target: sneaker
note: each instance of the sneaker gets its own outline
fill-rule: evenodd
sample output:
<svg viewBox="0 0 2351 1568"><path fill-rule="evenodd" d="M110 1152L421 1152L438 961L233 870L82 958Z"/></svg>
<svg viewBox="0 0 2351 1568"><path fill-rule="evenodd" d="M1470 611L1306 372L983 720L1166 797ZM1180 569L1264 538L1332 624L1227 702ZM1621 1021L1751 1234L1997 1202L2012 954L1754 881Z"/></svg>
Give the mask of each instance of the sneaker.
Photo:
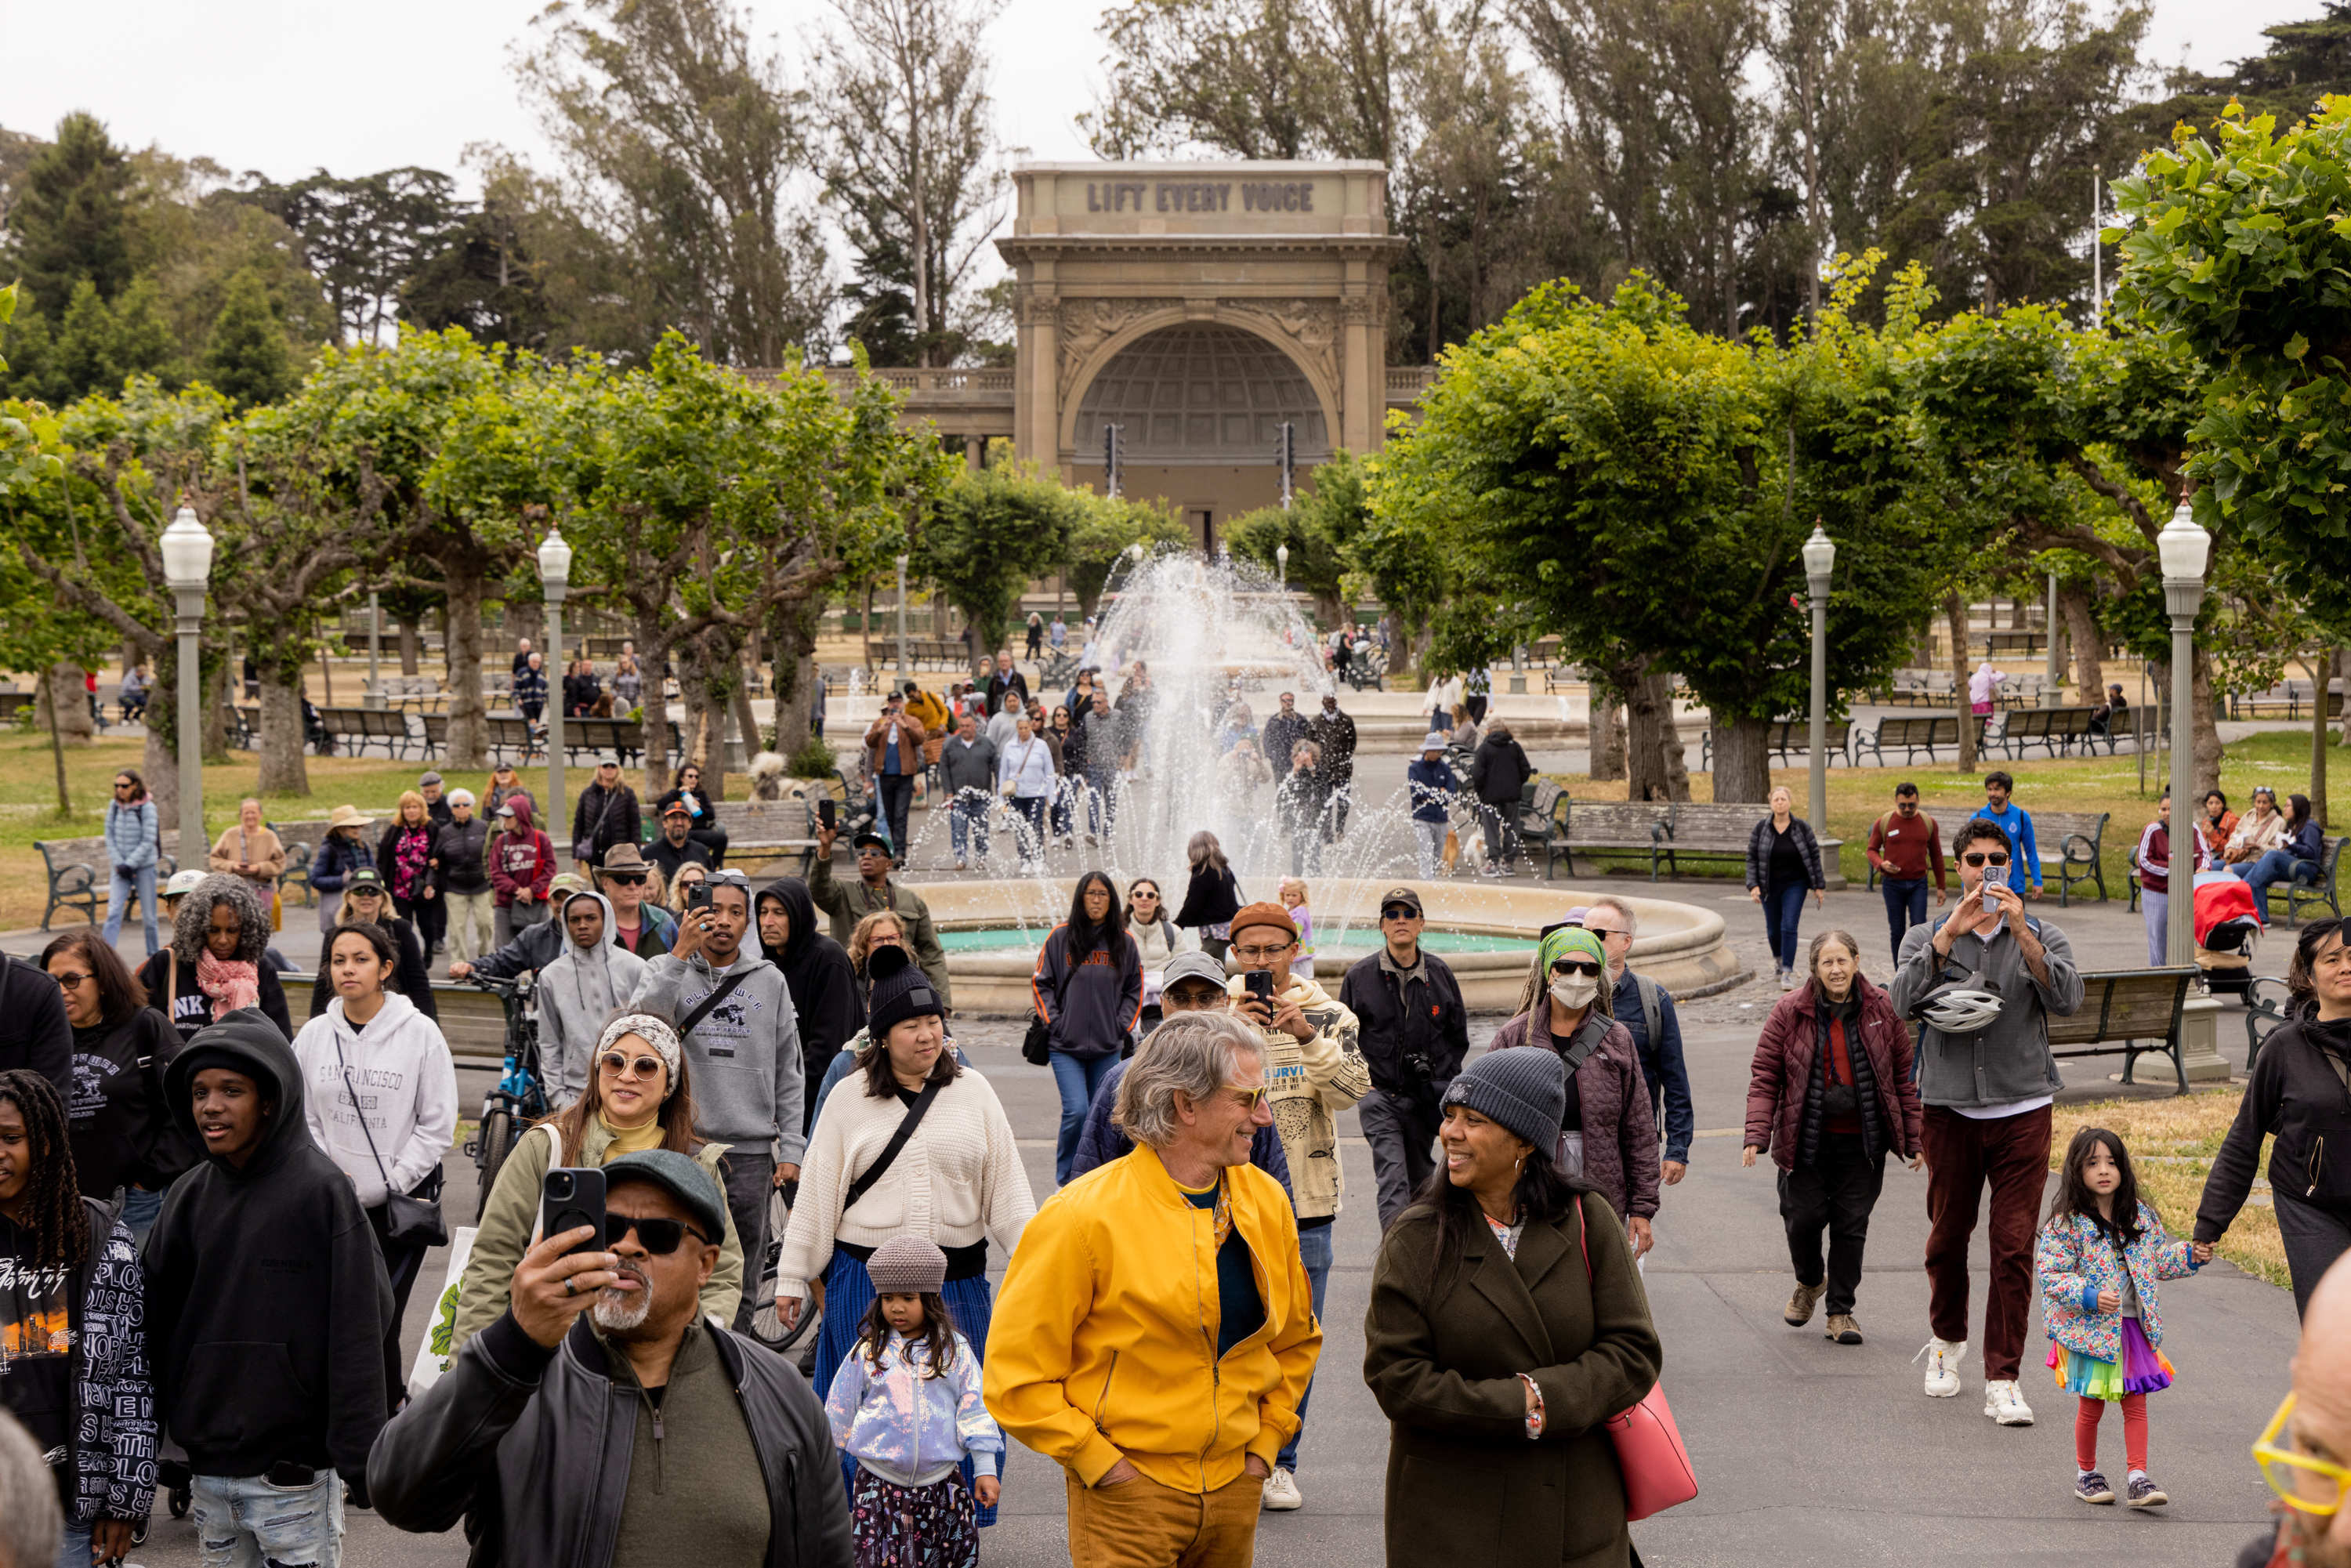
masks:
<svg viewBox="0 0 2351 1568"><path fill-rule="evenodd" d="M2002 1426L2027 1427L2033 1424L2033 1414L2023 1400L2017 1381L2011 1380L1989 1380L1985 1386L1984 1414Z"/></svg>
<svg viewBox="0 0 2351 1568"><path fill-rule="evenodd" d="M1931 1338L1914 1361L1924 1358L1928 1363L1923 1391L1929 1397L1952 1397L1960 1392L1961 1383L1958 1368L1967 1348L1966 1342L1946 1342L1937 1338Z"/></svg>
<svg viewBox="0 0 2351 1568"><path fill-rule="evenodd" d="M1807 1286L1799 1281L1783 1312L1783 1319L1791 1326L1802 1326L1810 1322L1819 1299L1825 1290L1825 1281Z"/></svg>
<svg viewBox="0 0 2351 1568"><path fill-rule="evenodd" d="M2129 1477L2127 1483L2127 1506L2134 1508L2149 1508L2162 1506L2168 1502L2168 1495L2147 1476L2142 1473Z"/></svg>
<svg viewBox="0 0 2351 1568"><path fill-rule="evenodd" d="M1495 862L1489 861L1480 867L1479 874L1490 878L1498 876L1500 873Z"/></svg>
<svg viewBox="0 0 2351 1568"><path fill-rule="evenodd" d="M1290 1469L1276 1467L1263 1484L1262 1505L1267 1511L1293 1511L1302 1506L1303 1498Z"/></svg>
<svg viewBox="0 0 2351 1568"><path fill-rule="evenodd" d="M1831 1313L1826 1322L1826 1337L1834 1343L1847 1345L1858 1345L1865 1342L1855 1317L1848 1313Z"/></svg>
<svg viewBox="0 0 2351 1568"><path fill-rule="evenodd" d="M1780 988L1783 993L1792 991L1794 985L1792 971L1783 970L1780 973Z"/></svg>
<svg viewBox="0 0 2351 1568"><path fill-rule="evenodd" d="M968 868L966 861L958 859L955 863L955 871L958 873L966 873Z"/></svg>
<svg viewBox="0 0 2351 1568"><path fill-rule="evenodd" d="M2110 1485L2100 1472L2092 1471L2078 1477L2074 1495L2085 1504L2113 1504L2116 1500L2116 1495Z"/></svg>

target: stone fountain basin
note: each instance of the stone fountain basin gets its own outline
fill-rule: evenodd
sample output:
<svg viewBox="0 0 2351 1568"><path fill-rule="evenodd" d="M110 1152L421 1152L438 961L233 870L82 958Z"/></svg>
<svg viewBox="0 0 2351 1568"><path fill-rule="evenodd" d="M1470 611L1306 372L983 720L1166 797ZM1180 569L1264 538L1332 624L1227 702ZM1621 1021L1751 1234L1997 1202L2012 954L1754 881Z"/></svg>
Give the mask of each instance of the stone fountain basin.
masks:
<svg viewBox="0 0 2351 1568"><path fill-rule="evenodd" d="M1639 929L1632 948L1631 964L1680 998L1709 994L1746 977L1728 943L1724 917L1717 911L1673 901L1628 895L1614 887L1586 886L1568 882L1514 884L1461 880L1411 883L1421 894L1430 928L1516 939L1505 952L1444 954L1473 1012L1507 1012L1516 1006L1540 929L1604 893L1621 899L1636 913ZM1040 943L1071 907L1075 878L977 880L914 884L944 931L1027 926ZM1033 1009L1029 982L1036 948L950 952L947 965L959 1016L1025 1017ZM1325 983L1335 994L1340 968L1331 958L1332 931L1345 922L1342 951L1359 954L1375 947L1378 901L1396 882L1319 877L1311 882ZM1181 883L1162 883L1180 905Z"/></svg>

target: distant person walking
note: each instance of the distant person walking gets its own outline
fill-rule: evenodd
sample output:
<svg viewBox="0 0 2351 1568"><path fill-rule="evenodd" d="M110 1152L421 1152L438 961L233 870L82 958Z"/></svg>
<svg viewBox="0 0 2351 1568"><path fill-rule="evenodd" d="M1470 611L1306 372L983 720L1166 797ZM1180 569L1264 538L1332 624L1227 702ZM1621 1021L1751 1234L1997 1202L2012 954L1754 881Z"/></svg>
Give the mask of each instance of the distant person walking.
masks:
<svg viewBox="0 0 2351 1568"><path fill-rule="evenodd" d="M151 956L159 949L156 883L160 852L160 825L157 806L138 772L127 768L117 774L105 816L104 837L111 865L103 935L110 947L117 944L130 902L135 898L140 906L147 953Z"/></svg>
<svg viewBox="0 0 2351 1568"><path fill-rule="evenodd" d="M1139 949L1127 931L1125 914L1109 877L1098 870L1080 876L1068 917L1045 938L1032 980L1033 1005L1050 1032L1050 1064L1062 1105L1054 1161L1057 1184L1066 1184L1085 1115L1104 1074L1120 1057L1129 1031L1136 1026L1142 1008L1143 971Z"/></svg>
<svg viewBox="0 0 2351 1568"><path fill-rule="evenodd" d="M1976 812L1976 818L1995 823L2007 837L2012 849L2006 882L2021 897L2037 900L2042 896L2041 868L2033 826L2030 815L2013 802L2014 780L2006 771L1994 770L1985 776L1986 804Z"/></svg>
<svg viewBox="0 0 2351 1568"><path fill-rule="evenodd" d="M1939 908L1947 898L1946 867L1937 822L1919 810L1919 792L1915 783L1905 781L1896 787L1895 810L1873 822L1865 849L1869 863L1876 872L1887 915L1893 952L1897 957L1904 936L1911 925L1923 924L1928 916L1928 878L1931 870L1934 904Z"/></svg>
<svg viewBox="0 0 2351 1568"><path fill-rule="evenodd" d="M1792 795L1786 786L1777 786L1770 792L1770 814L1754 824L1746 855L1746 878L1750 898L1761 907L1781 990L1793 989L1799 928L1804 894L1810 890L1820 907L1825 905L1825 883L1818 845L1810 823L1792 817Z"/></svg>
<svg viewBox="0 0 2351 1568"><path fill-rule="evenodd" d="M2134 856L2147 939L2149 967L2162 967L2168 963L2169 877L2174 846L2171 831L2171 794L2167 789L2158 804L2157 817L2144 828ZM2192 848L2190 874L2206 869L2211 862L2199 834L2190 828L2185 840Z"/></svg>
<svg viewBox="0 0 2351 1568"><path fill-rule="evenodd" d="M1481 873L1489 877L1512 877L1519 842L1517 818L1523 786L1533 775L1532 766L1504 720L1499 716L1487 727L1471 761L1470 786L1479 800L1488 853Z"/></svg>

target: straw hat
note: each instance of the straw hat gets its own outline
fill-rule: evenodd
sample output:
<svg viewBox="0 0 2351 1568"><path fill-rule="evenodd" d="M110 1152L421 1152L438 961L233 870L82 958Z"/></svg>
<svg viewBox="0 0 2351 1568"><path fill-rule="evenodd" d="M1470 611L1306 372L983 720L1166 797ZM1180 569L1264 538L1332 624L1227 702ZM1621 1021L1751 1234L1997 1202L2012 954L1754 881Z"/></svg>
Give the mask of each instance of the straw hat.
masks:
<svg viewBox="0 0 2351 1568"><path fill-rule="evenodd" d="M368 827L372 825L373 819L361 813L355 807L347 804L335 807L329 818L329 831L347 827Z"/></svg>

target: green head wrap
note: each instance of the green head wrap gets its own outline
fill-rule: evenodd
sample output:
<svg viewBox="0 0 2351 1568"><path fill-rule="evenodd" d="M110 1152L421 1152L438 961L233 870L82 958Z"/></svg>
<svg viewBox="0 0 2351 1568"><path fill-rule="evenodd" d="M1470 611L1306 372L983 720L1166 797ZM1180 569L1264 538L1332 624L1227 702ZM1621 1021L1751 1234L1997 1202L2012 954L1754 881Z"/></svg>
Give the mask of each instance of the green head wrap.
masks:
<svg viewBox="0 0 2351 1568"><path fill-rule="evenodd" d="M1553 965L1564 956L1583 956L1605 966L1605 954L1601 940L1592 933L1580 927L1566 927L1554 930L1543 937L1539 947L1540 968L1547 977Z"/></svg>

